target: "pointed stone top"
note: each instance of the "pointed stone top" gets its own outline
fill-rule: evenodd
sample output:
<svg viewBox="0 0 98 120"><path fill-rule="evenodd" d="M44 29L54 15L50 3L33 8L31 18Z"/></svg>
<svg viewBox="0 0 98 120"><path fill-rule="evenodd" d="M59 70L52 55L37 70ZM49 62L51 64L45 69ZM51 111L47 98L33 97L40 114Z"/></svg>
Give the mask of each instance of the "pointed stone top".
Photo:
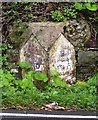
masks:
<svg viewBox="0 0 98 120"><path fill-rule="evenodd" d="M42 45L40 46L43 46L46 51L48 51L57 39L59 36L61 32L63 32L64 23L62 22L32 22L34 23L30 23L30 27L32 28L32 32L37 41Z"/></svg>

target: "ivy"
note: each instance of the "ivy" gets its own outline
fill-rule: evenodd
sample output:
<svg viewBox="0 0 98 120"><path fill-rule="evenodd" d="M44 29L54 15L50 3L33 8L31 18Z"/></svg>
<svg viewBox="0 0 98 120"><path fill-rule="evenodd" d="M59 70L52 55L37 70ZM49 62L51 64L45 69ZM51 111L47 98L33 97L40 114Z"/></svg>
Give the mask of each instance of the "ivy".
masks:
<svg viewBox="0 0 98 120"><path fill-rule="evenodd" d="M61 9L55 10L57 11L52 11L52 14L51 15L53 20L58 21L66 21L66 19L76 18L77 16L80 12L81 11L87 11L88 10L93 12L98 10L98 4L96 3L80 3L76 2L77 3L73 3L75 4L70 6L71 7L65 7L63 11L62 10L62 14L60 10Z"/></svg>

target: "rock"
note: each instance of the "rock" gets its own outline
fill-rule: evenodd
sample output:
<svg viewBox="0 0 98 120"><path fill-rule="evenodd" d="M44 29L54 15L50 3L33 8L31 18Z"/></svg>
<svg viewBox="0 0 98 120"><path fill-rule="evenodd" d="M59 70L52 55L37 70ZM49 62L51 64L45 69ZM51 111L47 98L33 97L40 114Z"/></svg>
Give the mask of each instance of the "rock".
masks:
<svg viewBox="0 0 98 120"><path fill-rule="evenodd" d="M47 57L46 53L43 48L39 45L35 38L34 37L29 40L27 42L22 48L20 51L20 61L26 61L30 62L33 70L36 71L41 71L46 72L47 70Z"/></svg>
<svg viewBox="0 0 98 120"><path fill-rule="evenodd" d="M96 62L96 58L98 58L98 52L96 51L89 51L79 50L78 53L78 61L79 65L86 66L94 64Z"/></svg>
<svg viewBox="0 0 98 120"><path fill-rule="evenodd" d="M48 53L50 48L51 48L56 40L59 36L60 34L63 30L63 24L62 22L58 23L46 22L37 22L39 23L35 22L34 24L34 22L29 24L30 28L29 26L28 31L30 33L26 34L24 32L22 36L21 35L21 40L24 41L22 44L20 52L20 61L27 61L31 63L32 65L32 69L35 71L44 71L46 72L49 67L48 62L49 53Z"/></svg>
<svg viewBox="0 0 98 120"><path fill-rule="evenodd" d="M40 109L44 110L43 109L48 111L57 110L65 110L65 108L58 105L58 103L54 102L53 103L47 104L46 104Z"/></svg>
<svg viewBox="0 0 98 120"><path fill-rule="evenodd" d="M90 40L91 35L90 28L87 22L85 21L87 20L80 19L76 19L78 20L74 19L72 21L72 19L68 21L67 21L64 27L64 36L76 47L84 47L85 43Z"/></svg>
<svg viewBox="0 0 98 120"><path fill-rule="evenodd" d="M30 28L28 28L28 32L22 34L21 38L22 44L18 46L21 46L20 53L20 61L26 61L30 62L34 71L41 71L47 73L54 69L58 71L60 76L63 80L64 81L68 81L66 82L73 83L76 79L76 65L75 52L75 48L78 48L84 47L84 44L88 41L89 41L91 35L90 30L90 28L88 24L85 20L79 19L81 20L70 20L65 23L61 22L57 23L49 22L34 22L29 24ZM86 53L83 51L81 52L79 48L78 56L78 62L80 67L78 70L81 72L82 70L88 73L89 70L88 69L83 67L85 65L84 64L88 66L88 64L93 64L91 65L94 69L94 65L92 62L94 59L94 55L92 55L96 53L89 53L91 52ZM84 68L80 70L80 68L82 68Z"/></svg>
<svg viewBox="0 0 98 120"><path fill-rule="evenodd" d="M49 63L50 71L55 69L56 70L59 72L60 76L63 80L63 81L67 81L71 83L73 83L75 80L75 72L76 68L75 65L76 67L75 53L74 46L61 34L58 39L57 39L55 43L51 49L49 53Z"/></svg>
<svg viewBox="0 0 98 120"><path fill-rule="evenodd" d="M57 23L49 22L37 22L39 23L35 22L34 24L34 22L29 25L32 26L32 32L33 34L36 38L42 47L47 51L51 48L54 43L59 36L60 34L63 30L64 23L62 22Z"/></svg>
<svg viewBox="0 0 98 120"><path fill-rule="evenodd" d="M78 56L78 60L77 75L77 79L84 80L84 81L88 79L88 77L95 73L97 70L98 72L97 63L96 65L96 60L98 57L98 51L88 51L84 50L86 51L80 50L79 49Z"/></svg>

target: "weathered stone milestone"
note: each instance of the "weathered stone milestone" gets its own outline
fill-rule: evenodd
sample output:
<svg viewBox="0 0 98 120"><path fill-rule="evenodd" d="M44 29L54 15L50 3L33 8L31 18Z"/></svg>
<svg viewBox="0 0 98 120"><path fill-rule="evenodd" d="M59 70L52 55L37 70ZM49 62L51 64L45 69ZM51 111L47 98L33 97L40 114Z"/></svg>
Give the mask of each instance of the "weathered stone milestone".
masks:
<svg viewBox="0 0 98 120"><path fill-rule="evenodd" d="M84 47L86 42L89 41L91 35L90 28L88 24L85 20L79 19L81 20L70 20L65 23L63 22L59 22L55 23L51 22L34 22L29 24L30 28L29 30L30 38L28 35L27 40L25 39L21 46L20 53L20 61L26 61L30 62L34 71L39 71L44 72L49 75L51 71L55 69L59 74L63 81L68 81L66 82L73 83L76 79L76 60L78 60L80 65L80 62L81 60L83 64L82 58L83 59L81 56L82 56L79 51ZM76 55L75 50L77 47L79 49L77 56L80 58L76 59Z"/></svg>
<svg viewBox="0 0 98 120"><path fill-rule="evenodd" d="M61 78L65 81L71 82L70 83L75 81L75 69L76 71L75 64L76 62L75 57L75 53L74 46L62 35L64 34L61 34L51 49L49 53L50 53L49 56L49 64L50 70L55 69L59 72Z"/></svg>
<svg viewBox="0 0 98 120"><path fill-rule="evenodd" d="M75 55L74 46L64 37L62 33L63 31L64 23L54 23L48 22L46 23L34 23L30 24L30 27L32 27L32 37L21 47L20 54L20 61L27 61L31 63L32 67L33 70L36 71L49 72L54 69L58 71L61 78L65 81L71 82L75 81L75 62Z"/></svg>

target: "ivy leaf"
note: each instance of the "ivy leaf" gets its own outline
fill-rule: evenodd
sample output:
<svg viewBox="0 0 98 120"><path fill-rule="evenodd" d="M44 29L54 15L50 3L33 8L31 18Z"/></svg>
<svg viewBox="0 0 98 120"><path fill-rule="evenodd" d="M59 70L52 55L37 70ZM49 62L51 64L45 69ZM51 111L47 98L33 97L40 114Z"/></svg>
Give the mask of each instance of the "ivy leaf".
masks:
<svg viewBox="0 0 98 120"><path fill-rule="evenodd" d="M24 62L20 62L19 65L22 69L27 69L31 68L31 64L29 62L23 61Z"/></svg>
<svg viewBox="0 0 98 120"><path fill-rule="evenodd" d="M25 76L27 79L32 80L34 76L35 72L34 71L30 71L26 73Z"/></svg>
<svg viewBox="0 0 98 120"><path fill-rule="evenodd" d="M52 76L58 76L59 74L57 70L52 70L51 73Z"/></svg>
<svg viewBox="0 0 98 120"><path fill-rule="evenodd" d="M82 10L83 8L83 7L82 3L75 3L75 8L79 10Z"/></svg>
<svg viewBox="0 0 98 120"><path fill-rule="evenodd" d="M37 72L36 72L34 76L36 78L34 79L40 80L44 82L46 82L48 79L47 75L45 73Z"/></svg>
<svg viewBox="0 0 98 120"><path fill-rule="evenodd" d="M2 82L2 86L9 86L9 81L6 79L5 78Z"/></svg>
<svg viewBox="0 0 98 120"><path fill-rule="evenodd" d="M92 11L96 11L98 9L98 5L97 4L93 4L91 5L90 3L86 3L85 5L88 10Z"/></svg>
<svg viewBox="0 0 98 120"><path fill-rule="evenodd" d="M31 88L34 86L32 81L29 80L25 78L21 81L20 85L23 89L28 87Z"/></svg>
<svg viewBox="0 0 98 120"><path fill-rule="evenodd" d="M66 85L66 83L62 81L62 79L58 76L56 77L54 77L53 80L53 85L56 87L65 87Z"/></svg>

